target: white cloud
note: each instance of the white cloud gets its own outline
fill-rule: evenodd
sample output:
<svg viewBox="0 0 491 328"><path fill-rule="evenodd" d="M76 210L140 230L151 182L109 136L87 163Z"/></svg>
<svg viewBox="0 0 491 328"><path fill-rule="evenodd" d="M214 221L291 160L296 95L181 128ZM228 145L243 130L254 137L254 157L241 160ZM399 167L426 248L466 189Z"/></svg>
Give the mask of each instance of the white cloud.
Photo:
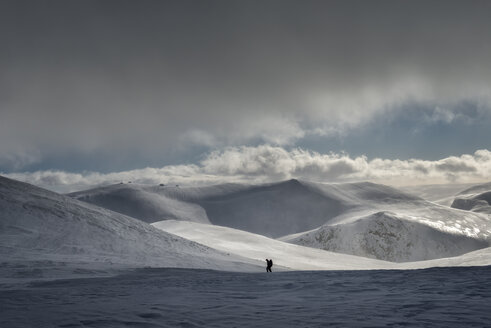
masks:
<svg viewBox="0 0 491 328"><path fill-rule="evenodd" d="M366 180L376 182L397 185L443 183L451 181L468 182L479 182L491 179L491 152L485 149L477 151L471 155L452 156L435 161L414 159L406 160L374 158L370 160L365 156L352 157L345 153L338 154L334 153L322 154L298 148L287 150L281 147L262 145L255 147L230 147L223 150L209 153L207 157L198 164L167 166L160 168L148 168L104 174L95 172L79 173L71 173L60 171L44 171L6 174L6 176L58 191L65 192L84 189L101 185L131 181L135 183L154 184L163 183L167 184L200 185L230 182L257 183L296 178L322 182L342 182Z"/></svg>

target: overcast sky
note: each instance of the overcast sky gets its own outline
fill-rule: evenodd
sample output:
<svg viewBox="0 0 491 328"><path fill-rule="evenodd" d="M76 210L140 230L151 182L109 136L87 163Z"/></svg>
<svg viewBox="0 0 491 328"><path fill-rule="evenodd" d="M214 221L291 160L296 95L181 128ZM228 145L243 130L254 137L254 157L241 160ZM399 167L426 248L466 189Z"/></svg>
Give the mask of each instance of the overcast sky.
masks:
<svg viewBox="0 0 491 328"><path fill-rule="evenodd" d="M143 181L174 181L177 168L186 172L181 180L226 181L253 176L261 181L296 177L327 181L366 179L386 181L390 175L398 180L431 177L434 181L489 180L487 150L491 148L491 1L210 1L7 1L0 1L0 172L46 185L73 184L76 176L87 180L79 184L104 183L113 179L139 178L145 168L155 168L155 176ZM257 169L248 171L219 167L224 159ZM410 175L394 163L427 163ZM384 174L376 175L371 167L376 159L389 164ZM306 169L296 161L306 156L317 165ZM282 157L287 158L274 169L265 166ZM354 165L338 166L341 158ZM338 171L325 168L337 162ZM280 166L291 160L295 168Z"/></svg>

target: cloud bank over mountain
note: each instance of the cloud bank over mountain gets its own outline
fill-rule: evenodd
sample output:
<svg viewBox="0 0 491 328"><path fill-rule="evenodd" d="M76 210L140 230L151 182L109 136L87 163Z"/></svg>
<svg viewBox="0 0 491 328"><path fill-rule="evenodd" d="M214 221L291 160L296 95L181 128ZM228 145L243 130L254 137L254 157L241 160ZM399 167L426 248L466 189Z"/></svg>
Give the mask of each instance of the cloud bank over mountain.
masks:
<svg viewBox="0 0 491 328"><path fill-rule="evenodd" d="M434 161L417 159L403 160L394 160L377 158L369 159L365 156L352 157L347 154L322 154L298 148L289 151L277 146L262 145L255 147L229 147L224 150L211 152L197 164L176 165L108 173L89 172L83 173L72 173L61 171L43 171L6 174L6 176L62 192L74 191L96 186L122 182L128 182L148 184L172 184L199 185L232 182L253 183L276 181L292 178L298 178L321 182L344 182L364 180L395 185L426 184L430 183L483 181L491 179L491 153L488 149L478 150L474 153L448 157Z"/></svg>

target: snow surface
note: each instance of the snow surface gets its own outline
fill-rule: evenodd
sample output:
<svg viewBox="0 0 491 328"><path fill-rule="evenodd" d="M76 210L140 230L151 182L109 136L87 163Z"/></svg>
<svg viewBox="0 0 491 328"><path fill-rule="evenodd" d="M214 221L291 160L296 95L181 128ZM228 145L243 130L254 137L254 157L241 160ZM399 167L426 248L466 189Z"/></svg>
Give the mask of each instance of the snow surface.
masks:
<svg viewBox="0 0 491 328"><path fill-rule="evenodd" d="M488 327L491 320L489 305L491 301L491 267L470 267L466 268L436 268L424 270L372 271L324 271L256 273L223 272L208 270L170 269L141 269L113 277L35 282L25 286L0 286L0 326L4 328L45 327L279 327Z"/></svg>

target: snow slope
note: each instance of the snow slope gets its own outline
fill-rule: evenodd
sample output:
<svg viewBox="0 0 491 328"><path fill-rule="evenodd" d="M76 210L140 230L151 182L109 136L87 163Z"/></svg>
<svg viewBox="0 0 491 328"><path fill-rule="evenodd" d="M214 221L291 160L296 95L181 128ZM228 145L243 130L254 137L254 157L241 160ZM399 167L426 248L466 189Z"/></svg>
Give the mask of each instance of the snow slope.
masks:
<svg viewBox="0 0 491 328"><path fill-rule="evenodd" d="M3 262L16 261L39 261L43 260L69 262L81 262L114 263L130 266L145 266L207 268L230 270L256 270L258 262L232 256L157 229L139 220L135 219L24 183L0 177L0 254Z"/></svg>
<svg viewBox="0 0 491 328"><path fill-rule="evenodd" d="M419 269L440 266L480 266L491 265L491 247L485 248L458 256L431 260L400 263L389 262L319 250L287 243L259 235L230 228L190 222L169 220L151 224L163 230L217 249L248 258L265 262L264 258L272 258L274 262L273 272L278 264L294 270L348 270L364 269L368 270L375 269Z"/></svg>
<svg viewBox="0 0 491 328"><path fill-rule="evenodd" d="M305 247L283 242L260 235L225 227L183 221L167 220L151 224L164 231L172 233L222 251L248 258L265 262L266 257L274 260L273 271L279 266L295 270L351 270L371 268L376 269L392 268L391 263L387 262L325 251L309 247Z"/></svg>

